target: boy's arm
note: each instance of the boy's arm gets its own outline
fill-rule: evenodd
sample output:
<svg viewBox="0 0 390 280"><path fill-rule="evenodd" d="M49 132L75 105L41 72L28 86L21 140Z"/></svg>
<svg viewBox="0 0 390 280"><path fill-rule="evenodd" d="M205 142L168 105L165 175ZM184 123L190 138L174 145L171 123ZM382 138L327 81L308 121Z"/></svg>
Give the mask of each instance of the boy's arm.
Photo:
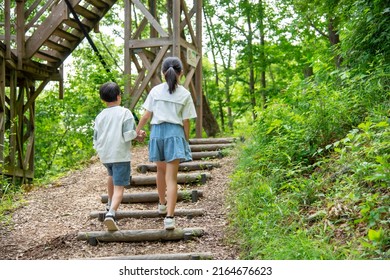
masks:
<svg viewBox="0 0 390 280"><path fill-rule="evenodd" d="M122 134L124 138L125 142L131 141L137 137L137 134L135 130L135 125L134 118L126 119L122 126Z"/></svg>

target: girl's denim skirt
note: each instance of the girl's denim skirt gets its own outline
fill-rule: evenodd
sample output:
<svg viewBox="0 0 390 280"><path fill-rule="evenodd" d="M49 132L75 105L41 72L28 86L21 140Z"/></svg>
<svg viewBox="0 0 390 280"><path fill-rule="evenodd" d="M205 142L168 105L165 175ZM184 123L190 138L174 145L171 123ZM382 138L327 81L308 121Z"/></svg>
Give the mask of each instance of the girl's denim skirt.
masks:
<svg viewBox="0 0 390 280"><path fill-rule="evenodd" d="M154 162L159 161L170 162L176 159L180 159L180 162L190 161L192 160L191 151L188 143L185 138L183 125L168 123L164 123L152 125L149 143L149 161Z"/></svg>

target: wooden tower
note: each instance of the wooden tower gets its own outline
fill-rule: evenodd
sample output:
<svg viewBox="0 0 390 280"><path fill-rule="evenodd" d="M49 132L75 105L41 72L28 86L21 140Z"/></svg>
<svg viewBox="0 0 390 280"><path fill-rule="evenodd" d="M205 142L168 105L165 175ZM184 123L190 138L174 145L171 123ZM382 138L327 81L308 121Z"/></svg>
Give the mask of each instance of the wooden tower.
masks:
<svg viewBox="0 0 390 280"><path fill-rule="evenodd" d="M9 176L14 180L23 183L30 181L34 176L35 104L36 99L48 83L54 81L59 82L60 98L63 94L62 64L65 60L81 42L85 38L89 39L89 32L98 27L98 23L118 0L33 0L29 1L23 0L3 0L0 22L0 174ZM197 137L201 137L202 127L202 60L201 22L202 14L202 0L194 0L190 3L184 0L123 0L125 5L125 74L128 79L125 90L131 97L129 107L133 109L141 97L154 85L162 81L159 68L164 56L173 55L180 57L184 63L185 77L184 86L190 89L195 103L198 115L196 127Z"/></svg>
<svg viewBox="0 0 390 280"><path fill-rule="evenodd" d="M127 78L125 93L130 94L130 109L134 109L141 97L145 96L154 85L161 83L161 62L167 56L176 56L182 59L184 69L184 77L183 86L190 90L197 111L196 128L196 137L202 137L202 14L202 0L162 0L158 1L152 0L143 1L139 0L125 0L125 74Z"/></svg>
<svg viewBox="0 0 390 280"><path fill-rule="evenodd" d="M60 98L62 94L62 65L64 61L98 23L112 6L118 1L114 0L41 0L29 1L30 5L27 5L25 0L4 0L0 25L0 164L0 174L10 176L15 184L16 181L23 183L30 181L34 177L35 105L35 100L49 82L57 80L60 84Z"/></svg>

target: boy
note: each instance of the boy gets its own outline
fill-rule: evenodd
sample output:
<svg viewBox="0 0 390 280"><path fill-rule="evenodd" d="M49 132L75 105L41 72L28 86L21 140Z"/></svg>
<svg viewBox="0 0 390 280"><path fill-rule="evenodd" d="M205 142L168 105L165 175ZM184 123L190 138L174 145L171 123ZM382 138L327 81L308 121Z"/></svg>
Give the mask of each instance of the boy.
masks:
<svg viewBox="0 0 390 280"><path fill-rule="evenodd" d="M125 186L130 185L131 162L131 140L142 141L145 136L145 132L141 131L138 136L135 130L135 125L134 118L130 110L120 106L121 102L121 91L118 85L113 82L107 82L101 86L99 91L101 100L105 102L107 108L103 109L95 119L94 129L93 144L94 148L97 152L101 161L107 169L108 173L108 203L106 208L107 212L105 217L104 224L109 231L114 231L119 230L115 217L115 214L122 200Z"/></svg>

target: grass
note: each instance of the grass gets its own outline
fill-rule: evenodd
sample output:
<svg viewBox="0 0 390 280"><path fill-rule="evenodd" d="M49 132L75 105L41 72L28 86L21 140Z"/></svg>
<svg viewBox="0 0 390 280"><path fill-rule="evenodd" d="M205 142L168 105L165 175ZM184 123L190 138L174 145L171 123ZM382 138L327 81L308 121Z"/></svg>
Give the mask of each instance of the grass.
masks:
<svg viewBox="0 0 390 280"><path fill-rule="evenodd" d="M24 203L23 196L23 192L21 188L13 185L7 182L3 182L1 185L0 194L0 224L9 224L11 220L11 216L10 214L16 209L20 207Z"/></svg>
<svg viewBox="0 0 390 280"><path fill-rule="evenodd" d="M242 146L237 153L241 155L232 178L228 203L231 210L229 218L232 230L232 236L241 246L241 259L307 260L368 259L390 259L390 194L389 190L390 180L390 124L384 116L367 120L349 132L345 137L328 145L315 153L315 160L303 165L300 161L291 162L277 158L278 154L276 150L272 151L275 142L262 140L261 145L256 138ZM289 158L289 153L286 147L279 158ZM278 139L276 144L282 143L284 139ZM272 155L273 159L268 159L267 152Z"/></svg>

